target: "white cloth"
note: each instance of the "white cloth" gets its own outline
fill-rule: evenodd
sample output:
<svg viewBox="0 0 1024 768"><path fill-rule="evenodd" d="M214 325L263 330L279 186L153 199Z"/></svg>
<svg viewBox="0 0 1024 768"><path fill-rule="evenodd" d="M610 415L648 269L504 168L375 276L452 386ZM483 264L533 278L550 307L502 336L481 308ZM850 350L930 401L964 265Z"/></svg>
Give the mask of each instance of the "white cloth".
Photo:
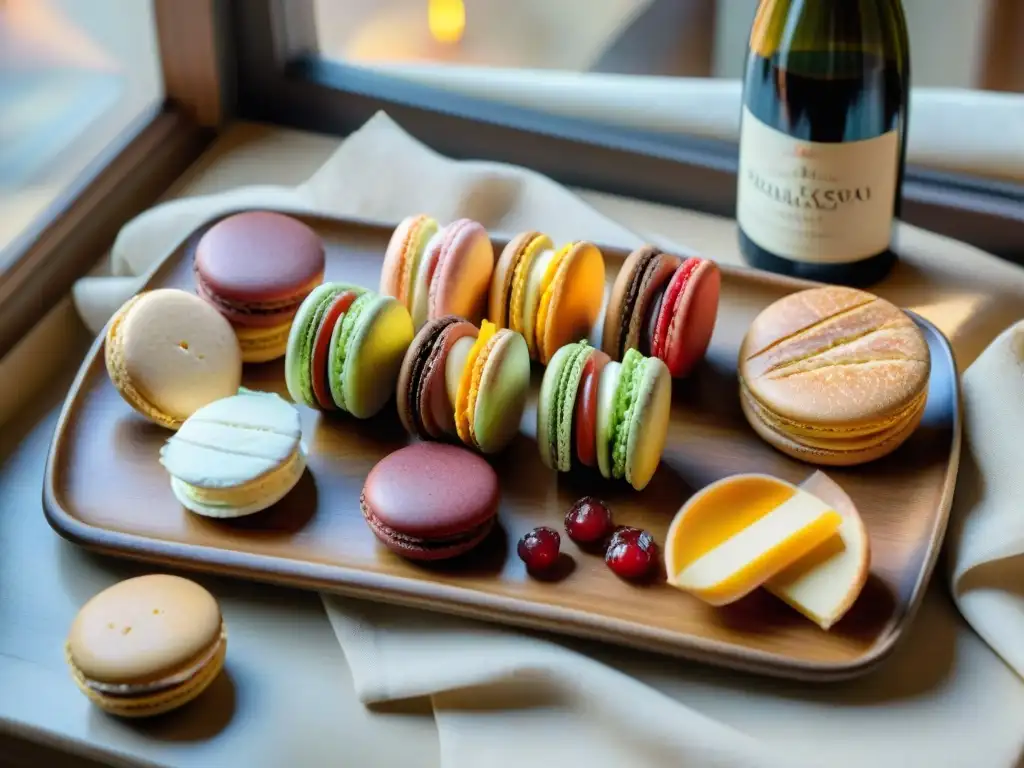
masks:
<svg viewBox="0 0 1024 768"><path fill-rule="evenodd" d="M598 645L554 639L453 618L325 595L323 600L364 704L427 695L434 705L444 768L564 764L573 761L593 766L884 766L972 766L985 749L985 765L1014 766L1024 741L1024 686L994 661L991 652L960 625L938 589L932 589L906 640L884 672L848 684L820 687L760 679ZM380 114L351 136L308 182L296 188L253 187L161 204L125 225L112 248L111 277L86 277L75 286L74 298L82 318L95 332L160 262L203 222L229 211L251 207L365 218L393 223L413 211L426 211L445 221L465 214L498 233L538 227L560 241L582 236L609 245L630 247L647 238L682 249L662 232L646 232L643 238L604 216L553 181L526 170L484 162L452 162L423 147ZM950 533L954 593L965 616L1018 674L1024 675L1022 582L1024 535L1014 481L1023 463L1024 385L1021 374L1024 327L1004 333L965 375L968 414L963 474ZM1020 316L1024 291L1023 271L969 247L902 224L898 232L902 268L878 291L931 319L952 339L961 363L978 354L998 331ZM691 214L694 244L735 242L730 222ZM723 245L714 258L736 261Z"/></svg>

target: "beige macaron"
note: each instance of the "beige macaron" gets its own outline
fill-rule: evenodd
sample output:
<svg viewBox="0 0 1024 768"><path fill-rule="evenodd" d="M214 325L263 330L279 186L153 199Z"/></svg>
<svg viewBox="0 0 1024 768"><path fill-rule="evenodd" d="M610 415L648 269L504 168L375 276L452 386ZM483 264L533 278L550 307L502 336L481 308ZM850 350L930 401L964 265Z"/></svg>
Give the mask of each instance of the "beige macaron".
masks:
<svg viewBox="0 0 1024 768"><path fill-rule="evenodd" d="M164 427L175 430L194 412L208 403L235 394L241 384L242 358L238 340L230 323L214 308L194 294L176 289L159 289L141 293L128 300L111 319L105 336L105 362L110 379L124 400L140 414Z"/></svg>
<svg viewBox="0 0 1024 768"><path fill-rule="evenodd" d="M918 426L925 408L930 370L929 348L921 331L906 313L887 301L861 290L827 285L787 295L762 311L750 326L739 353L740 398L744 414L757 433L776 448L796 458L822 465L853 465L884 457L904 442Z"/></svg>
<svg viewBox="0 0 1024 768"><path fill-rule="evenodd" d="M66 643L66 658L77 686L94 703L108 713L125 717L144 717L163 713L179 707L195 698L209 686L222 669L226 653L227 638L219 608L211 593L193 581L172 575L154 574L125 580L97 594L85 604L73 622Z"/></svg>

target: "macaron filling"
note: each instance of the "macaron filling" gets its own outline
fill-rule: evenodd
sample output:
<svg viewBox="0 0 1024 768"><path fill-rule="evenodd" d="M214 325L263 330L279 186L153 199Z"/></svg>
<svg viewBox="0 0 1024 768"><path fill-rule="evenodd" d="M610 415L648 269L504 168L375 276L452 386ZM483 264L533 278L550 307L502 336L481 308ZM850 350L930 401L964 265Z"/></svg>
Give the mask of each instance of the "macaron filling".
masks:
<svg viewBox="0 0 1024 768"><path fill-rule="evenodd" d="M513 272L507 310L509 328L523 335L527 342L531 355L535 355L535 324L530 321L531 315L529 298L531 294L529 284L534 262L541 253L550 252L553 247L550 238L542 234L536 234L522 249L517 257ZM536 302L539 303L539 293L535 288L533 292L536 296Z"/></svg>
<svg viewBox="0 0 1024 768"><path fill-rule="evenodd" d="M631 348L624 354L611 420L611 472L614 479L622 479L625 475L625 470L629 433L638 399L638 386L642 373L644 358L638 350Z"/></svg>
<svg viewBox="0 0 1024 768"><path fill-rule="evenodd" d="M330 389L329 364L331 341L334 329L354 302L360 296L357 292L348 290L337 294L329 304L319 319L315 318L312 324L315 329L314 341L312 347L310 374L313 394L318 405L325 410L332 410L336 408Z"/></svg>
<svg viewBox="0 0 1024 768"><path fill-rule="evenodd" d="M371 511L365 500L365 493L360 498L361 510L365 519L377 536L393 544L397 544L403 547L416 550L441 550L460 546L482 538L488 533L493 526L495 521L492 517L463 531L428 537L420 537L402 533L387 524Z"/></svg>
<svg viewBox="0 0 1024 768"><path fill-rule="evenodd" d="M331 395L338 408L347 411L344 378L346 362L353 354L353 342L359 337L355 332L363 317L371 306L376 303L379 297L371 293L364 293L355 299L333 330L330 345L331 352L329 362L329 380Z"/></svg>
<svg viewBox="0 0 1024 768"><path fill-rule="evenodd" d="M584 364L578 388L574 418L575 453L581 464L592 468L596 462L596 440L599 384L601 371L608 360L607 354L595 349Z"/></svg>
<svg viewBox="0 0 1024 768"><path fill-rule="evenodd" d="M548 263L540 283L541 298L537 308L537 321L534 333L536 340L538 354L543 361L552 356L543 348L544 342L544 332L548 324L548 316L551 310L551 302L555 295L555 288L559 283L557 279L558 272L568 265L568 257L575 243L569 243L558 250Z"/></svg>
<svg viewBox="0 0 1024 768"><path fill-rule="evenodd" d="M414 327L418 329L428 321L430 312L429 301L430 287L436 273L439 262L444 241L444 229L433 235L418 263L415 273L415 278L410 287L409 305Z"/></svg>
<svg viewBox="0 0 1024 768"><path fill-rule="evenodd" d="M171 477L176 490L203 507L221 507L235 509L245 508L264 500L280 498L292 488L305 468L305 457L302 449L296 449L294 453L281 465L259 477L243 484L226 487L205 487L190 483L178 477Z"/></svg>
<svg viewBox="0 0 1024 768"><path fill-rule="evenodd" d="M84 685L90 689L107 696L129 698L163 691L175 688L188 682L209 666L221 650L226 641L226 634L222 624L222 629L215 642L193 662L180 671L174 672L156 680L145 682L122 682L116 683L99 681L84 675L72 662L72 666Z"/></svg>

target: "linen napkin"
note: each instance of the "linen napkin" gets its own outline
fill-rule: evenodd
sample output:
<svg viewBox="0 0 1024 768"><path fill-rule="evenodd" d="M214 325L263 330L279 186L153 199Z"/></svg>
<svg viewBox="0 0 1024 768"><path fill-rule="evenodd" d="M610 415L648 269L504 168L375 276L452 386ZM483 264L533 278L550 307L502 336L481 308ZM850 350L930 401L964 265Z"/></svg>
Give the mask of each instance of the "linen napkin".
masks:
<svg viewBox="0 0 1024 768"><path fill-rule="evenodd" d="M1014 765L1022 744L1007 737L1011 713L1024 702L1017 685L995 677L981 644L958 630L940 597L927 601L915 624L929 631L907 638L898 675L824 689L754 679L574 641L561 641L469 621L326 595L324 605L350 665L359 697L365 703L429 695L436 714L443 766L554 764L574 760L597 766L711 766L890 765L959 765L973 752L945 735L949 728L934 729L926 741L905 738L925 723L969 723L973 737L994 742L998 725L1002 752L992 765ZM111 252L110 277L85 278L75 288L74 301L85 322L97 333L112 313L197 226L223 213L248 207L359 217L393 223L413 211L426 211L445 221L464 214L503 234L538 227L560 241L583 236L606 245L629 247L647 239L683 251L689 244L724 262L736 263L734 226L721 219L588 196L599 208L615 207L643 225L643 237L598 212L579 197L537 173L492 163L449 161L419 144L382 114L354 133L310 180L296 188L256 187L163 203L125 225ZM902 265L878 292L932 320L953 340L961 366L974 358L997 333L1021 315L1024 272L973 248L900 224L897 239ZM1012 419L1003 421L1005 440L976 466L985 483L984 503L973 505L958 492L957 515L966 522L963 541L1006 542L1014 536L1012 472L993 484L987 474L1012 465ZM956 594L969 620L979 622L979 632L1023 675L1024 667L1006 651L1019 637L992 598L997 595L1022 624L1021 605L996 579L972 589L968 578L956 577ZM1023 422L1019 365L985 363L1007 342L999 340L966 375L967 400L1015 414ZM993 548L955 545L951 549L967 566L966 577L982 573ZM969 412L966 455L981 454L979 432ZM983 694L993 701L994 711L963 711ZM955 660L942 656L953 643Z"/></svg>

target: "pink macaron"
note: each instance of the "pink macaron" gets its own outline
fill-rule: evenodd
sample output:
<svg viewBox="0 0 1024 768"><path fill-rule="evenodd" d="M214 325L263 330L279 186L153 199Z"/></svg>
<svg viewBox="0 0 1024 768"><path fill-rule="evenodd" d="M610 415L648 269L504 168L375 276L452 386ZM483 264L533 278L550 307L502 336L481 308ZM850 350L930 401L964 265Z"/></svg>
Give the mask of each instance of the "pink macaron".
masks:
<svg viewBox="0 0 1024 768"><path fill-rule="evenodd" d="M392 552L412 560L441 560L465 553L483 541L495 524L500 495L497 475L488 462L469 450L443 443L424 442L410 445L391 453L375 465L366 479L360 501L362 514L376 537Z"/></svg>
<svg viewBox="0 0 1024 768"><path fill-rule="evenodd" d="M292 217L269 211L249 211L225 217L204 233L196 246L194 264L197 293L211 304L236 327L267 328L289 325L305 297L324 280L325 252L323 242L312 228Z"/></svg>
<svg viewBox="0 0 1024 768"><path fill-rule="evenodd" d="M419 214L405 219L396 227L386 251L380 279L380 293L395 297L408 308L417 329L430 320L453 314L477 323L482 318L495 262L493 247L487 232L482 225L469 219L458 219L442 228L429 216Z"/></svg>

